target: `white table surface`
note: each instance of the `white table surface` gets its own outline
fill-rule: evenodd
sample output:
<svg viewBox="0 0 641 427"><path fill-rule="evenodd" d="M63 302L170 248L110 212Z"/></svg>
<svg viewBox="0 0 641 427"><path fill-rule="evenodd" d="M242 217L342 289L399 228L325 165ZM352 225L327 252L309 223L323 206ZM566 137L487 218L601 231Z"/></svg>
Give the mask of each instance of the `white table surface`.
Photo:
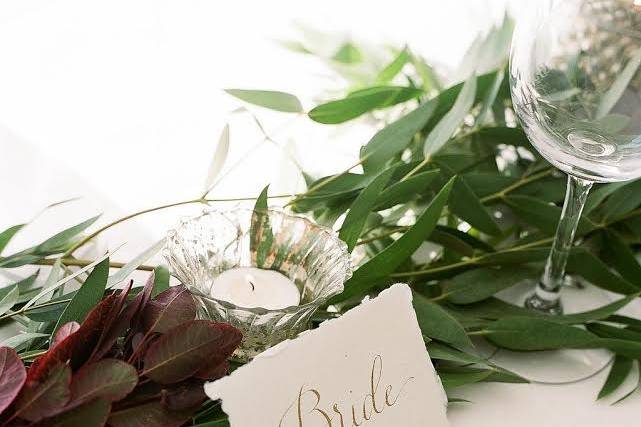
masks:
<svg viewBox="0 0 641 427"><path fill-rule="evenodd" d="M291 54L275 46L274 37L292 34L290 21L299 19L338 34L341 29L354 37L401 43L406 41L426 55L453 66L474 35L474 28L482 28L490 19L489 10L498 17L503 1L425 1L417 13L405 13L417 3L404 0L381 8L359 2L324 1L322 10L311 10L306 1L271 2L159 1L1 1L0 6L0 189L0 228L30 219L48 203L82 195L82 200L43 213L15 238L8 250L20 249L52 232L102 211L104 222L140 209L198 196L220 130L237 104L219 90L225 87L280 89L299 94L308 106L320 87L335 84L317 62ZM457 395L474 403L451 406L449 416L453 427L571 426L638 426L641 422L641 393L614 407L594 399L604 379L605 372L587 381L565 386L482 384L462 388ZM318 173L340 169L354 160L356 148L372 131L356 126L340 129L312 125L307 120L259 112L270 130L285 127L281 142L307 168ZM296 191L301 182L296 170L279 148L264 143L213 192L215 197L256 194L264 184L271 182L273 193ZM127 243L114 257L118 261L138 253L157 239L181 216L198 210L195 206L150 214L113 229L88 254ZM246 116L232 117L231 164L260 140ZM27 268L1 272L0 284L27 273ZM634 387L634 377L626 387Z"/></svg>

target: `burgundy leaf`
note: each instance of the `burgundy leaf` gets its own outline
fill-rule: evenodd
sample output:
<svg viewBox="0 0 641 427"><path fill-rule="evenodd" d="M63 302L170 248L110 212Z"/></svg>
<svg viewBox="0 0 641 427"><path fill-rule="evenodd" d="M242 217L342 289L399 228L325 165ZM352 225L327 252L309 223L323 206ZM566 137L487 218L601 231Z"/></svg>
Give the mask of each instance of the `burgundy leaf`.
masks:
<svg viewBox="0 0 641 427"><path fill-rule="evenodd" d="M50 347L54 347L61 342L70 335L75 332L80 328L80 324L74 320L63 325L57 330L53 340Z"/></svg>
<svg viewBox="0 0 641 427"><path fill-rule="evenodd" d="M171 384L179 382L191 376L206 366L217 365L228 359L240 343L242 335L239 330L228 324L216 323L204 320L195 320L175 327L157 340L148 348L144 360L144 370L142 374L161 384Z"/></svg>
<svg viewBox="0 0 641 427"><path fill-rule="evenodd" d="M77 406L57 416L43 420L33 427L101 427L105 426L107 420L111 409L111 405L107 400L99 399L94 400Z"/></svg>
<svg viewBox="0 0 641 427"><path fill-rule="evenodd" d="M108 420L108 425L112 427L180 427L192 417L196 409L180 411L170 411L161 404L159 400L119 410L113 411Z"/></svg>
<svg viewBox="0 0 641 427"><path fill-rule="evenodd" d="M71 370L68 365L60 363L51 369L50 372L42 382L27 382L17 398L15 406L15 417L19 417L34 422L58 413L66 406L69 401L71 395L69 386L71 379Z"/></svg>
<svg viewBox="0 0 641 427"><path fill-rule="evenodd" d="M142 319L143 313L146 307L150 300L154 285L155 277L155 272L152 272L149 277L145 285L143 290L139 293L134 301L134 305L135 309L132 316L131 325L132 330L137 332L140 328L140 324L142 323Z"/></svg>
<svg viewBox="0 0 641 427"><path fill-rule="evenodd" d="M206 399L207 397L204 391L203 381L191 379L169 389L162 389L162 395L161 402L164 406L173 411L179 411L191 409L199 407Z"/></svg>
<svg viewBox="0 0 641 427"><path fill-rule="evenodd" d="M143 333L139 332L132 337L131 344L133 352L137 352L139 347L143 343L144 335Z"/></svg>
<svg viewBox="0 0 641 427"><path fill-rule="evenodd" d="M223 362L216 365L212 364L205 366L201 369L194 375L196 378L213 381L221 378L227 375L230 366L228 360L224 360Z"/></svg>
<svg viewBox="0 0 641 427"><path fill-rule="evenodd" d="M77 372L73 376L71 384L71 397L72 401L88 402L96 398L100 398L110 402L122 399L126 396L134 389L138 382L138 377L136 369L132 366L122 361L114 359L104 359L95 363L91 363L84 366Z"/></svg>
<svg viewBox="0 0 641 427"><path fill-rule="evenodd" d="M22 362L16 352L12 348L6 347L0 347L0 414L12 403L20 391L26 380L26 370Z"/></svg>
<svg viewBox="0 0 641 427"><path fill-rule="evenodd" d="M103 357L109 352L119 337L130 325L131 318L133 317L133 313L127 313L127 309L123 310L124 305L133 285L133 280L126 286L119 294L112 308L107 316L104 329L101 334L97 344L89 360L98 360Z"/></svg>
<svg viewBox="0 0 641 427"><path fill-rule="evenodd" d="M142 318L145 332L152 332L165 333L171 329L181 324L195 319L197 307L195 302L189 291L182 285L172 287L161 293L145 307Z"/></svg>
<svg viewBox="0 0 641 427"><path fill-rule="evenodd" d="M28 371L27 382L40 382L57 364L70 362L72 369L77 369L88 360L95 347L103 329L109 313L116 301L116 295L110 295L94 308L90 311L78 330L67 337L43 355L34 360Z"/></svg>

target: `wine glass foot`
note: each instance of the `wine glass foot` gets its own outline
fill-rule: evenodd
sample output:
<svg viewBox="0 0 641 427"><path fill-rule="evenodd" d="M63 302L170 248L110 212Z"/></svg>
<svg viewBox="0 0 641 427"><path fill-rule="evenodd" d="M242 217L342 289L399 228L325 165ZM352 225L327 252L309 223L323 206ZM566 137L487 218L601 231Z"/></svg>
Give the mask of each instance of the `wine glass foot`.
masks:
<svg viewBox="0 0 641 427"><path fill-rule="evenodd" d="M612 355L609 351L601 349L567 349L552 351L520 352L487 347L479 350L492 362L501 367L509 370L533 382L549 384L560 384L576 382L588 378L606 368L612 359ZM560 309L568 314L591 310L611 302L609 295L603 290L588 283L579 284L571 278L567 278L562 289L562 297L564 304ZM532 289L536 286L537 282L533 280L528 280L498 294L498 298L516 305L530 307L528 301L533 301ZM541 306L534 308L550 314L556 314L547 310L540 310Z"/></svg>

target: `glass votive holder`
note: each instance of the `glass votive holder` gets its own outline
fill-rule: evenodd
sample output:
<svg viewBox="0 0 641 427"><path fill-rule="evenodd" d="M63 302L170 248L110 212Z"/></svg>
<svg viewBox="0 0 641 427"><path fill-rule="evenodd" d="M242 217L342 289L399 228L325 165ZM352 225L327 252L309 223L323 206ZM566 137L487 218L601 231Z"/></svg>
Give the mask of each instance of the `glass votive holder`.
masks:
<svg viewBox="0 0 641 427"><path fill-rule="evenodd" d="M243 331L243 341L234 356L237 360L248 361L259 353L286 339L292 338L310 327L310 319L314 312L332 297L342 292L344 283L352 274L349 254L346 246L332 230L318 225L308 219L278 210L254 211L248 209L239 208L231 210L207 210L199 216L181 221L178 227L168 232L164 254L174 275L191 291L199 304L199 315L203 318L231 324ZM259 307L243 307L226 300L214 298L211 293L217 279L223 272L242 267L252 267L279 272L293 282L300 293L300 304L278 309L267 309Z"/></svg>

